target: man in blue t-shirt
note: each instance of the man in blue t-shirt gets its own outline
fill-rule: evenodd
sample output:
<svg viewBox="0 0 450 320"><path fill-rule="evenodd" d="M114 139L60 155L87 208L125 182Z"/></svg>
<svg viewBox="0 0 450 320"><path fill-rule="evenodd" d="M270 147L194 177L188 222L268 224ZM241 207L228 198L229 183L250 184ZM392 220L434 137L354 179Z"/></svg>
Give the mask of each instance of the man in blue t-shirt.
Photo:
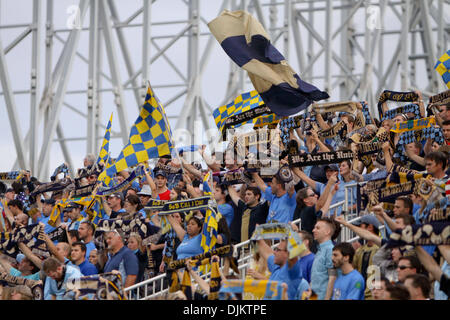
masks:
<svg viewBox="0 0 450 320"><path fill-rule="evenodd" d="M266 222L276 222L287 223L293 220L293 217L296 206L296 191L293 185L286 190L285 183L277 173L272 180L271 187L267 186L257 172L253 172L252 176L261 192L263 193L265 200L270 202L269 213L268 213Z"/></svg>
<svg viewBox="0 0 450 320"><path fill-rule="evenodd" d="M332 300L364 300L364 294L365 286L364 279L360 273L353 268L352 262L355 251L350 243L340 243L335 245L332 252L332 256L333 266L338 269L338 275L334 283L333 290Z"/></svg>
<svg viewBox="0 0 450 320"><path fill-rule="evenodd" d="M258 240L258 251L267 262L268 268L271 273L269 280L274 281L278 281L286 283L288 286L288 300L294 300L297 294L297 290L303 280L299 263L298 262L298 256L289 260L289 253L287 249L287 240L281 240L277 246L273 249L263 240Z"/></svg>
<svg viewBox="0 0 450 320"><path fill-rule="evenodd" d="M124 245L122 236L117 230L113 230L106 233L106 240L109 250L111 254L108 260L105 265L104 270L105 273L114 270L118 270L122 274L122 278L124 282L124 288L134 285L139 271L139 267L138 260L135 254L129 248Z"/></svg>
<svg viewBox="0 0 450 320"><path fill-rule="evenodd" d="M76 242L72 244L71 253L71 259L74 264L78 267L83 275L84 276L99 274L97 269L94 265L87 261L85 257L86 251L86 245L82 242Z"/></svg>

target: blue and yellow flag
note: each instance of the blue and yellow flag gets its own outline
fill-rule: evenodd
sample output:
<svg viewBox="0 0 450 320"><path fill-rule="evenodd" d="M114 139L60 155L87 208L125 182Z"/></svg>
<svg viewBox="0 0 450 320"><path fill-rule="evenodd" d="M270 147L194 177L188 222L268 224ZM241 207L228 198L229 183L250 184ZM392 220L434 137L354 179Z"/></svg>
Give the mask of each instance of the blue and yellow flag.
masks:
<svg viewBox="0 0 450 320"><path fill-rule="evenodd" d="M215 211L208 208L206 211L205 221L203 227L201 241L201 246L204 253L214 250L217 242L218 230L218 222L220 219L221 215Z"/></svg>
<svg viewBox="0 0 450 320"><path fill-rule="evenodd" d="M241 94L237 97L233 101L226 105L221 106L213 111L213 117L218 128L221 133L224 127L226 119L232 116L234 116L250 110L260 106L265 103L256 90L255 90ZM250 120L239 124L234 125L234 127L238 127L242 125L247 123L251 123L255 121L255 118Z"/></svg>
<svg viewBox="0 0 450 320"><path fill-rule="evenodd" d="M103 164L105 165L113 163L110 161L109 152L109 146L111 131L111 127L113 114L112 112L108 123L107 126L102 144L99 154L99 156L96 163L99 164Z"/></svg>
<svg viewBox="0 0 450 320"><path fill-rule="evenodd" d="M440 57L436 64L434 68L441 76L447 87L448 88L450 89L450 50L448 50L445 54Z"/></svg>
<svg viewBox="0 0 450 320"><path fill-rule="evenodd" d="M104 186L111 186L113 177L117 173L125 169L146 161L153 158L157 158L171 154L173 146L171 140L171 131L163 108L149 85L146 97L145 102L135 123L132 127L130 131L129 141L112 165L108 165L98 178L99 181L102 181Z"/></svg>
<svg viewBox="0 0 450 320"><path fill-rule="evenodd" d="M297 113L305 109L315 101L330 98L327 93L302 80L290 66L282 54L270 43L270 39L260 22L246 11L232 11L224 10L219 17L207 24L211 32L227 54L235 63L246 71L255 88L270 110L280 116L289 116Z"/></svg>
<svg viewBox="0 0 450 320"><path fill-rule="evenodd" d="M206 195L213 196L212 191L209 184L210 172L210 170L203 178L203 192L206 197Z"/></svg>

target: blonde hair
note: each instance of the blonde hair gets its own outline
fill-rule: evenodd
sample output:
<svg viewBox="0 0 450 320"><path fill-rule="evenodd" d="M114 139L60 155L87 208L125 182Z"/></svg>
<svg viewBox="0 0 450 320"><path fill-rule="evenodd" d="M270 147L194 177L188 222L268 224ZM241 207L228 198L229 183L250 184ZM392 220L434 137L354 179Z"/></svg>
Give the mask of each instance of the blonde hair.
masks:
<svg viewBox="0 0 450 320"><path fill-rule="evenodd" d="M138 249L141 253L145 253L145 252L144 248L142 244L142 240L141 236L137 233L136 232L132 232L129 237L128 240L128 242L130 238L134 238L137 241L138 245Z"/></svg>

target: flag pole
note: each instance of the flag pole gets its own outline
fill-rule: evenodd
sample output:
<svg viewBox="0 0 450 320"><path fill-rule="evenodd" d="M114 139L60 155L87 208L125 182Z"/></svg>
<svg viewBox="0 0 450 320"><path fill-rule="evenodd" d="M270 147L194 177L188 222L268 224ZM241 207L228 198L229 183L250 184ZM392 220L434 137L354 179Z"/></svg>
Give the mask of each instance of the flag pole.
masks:
<svg viewBox="0 0 450 320"><path fill-rule="evenodd" d="M168 127L169 138L172 145L172 149L171 156L173 152L174 154L175 152L175 156L179 162L182 170L183 174L185 174L185 170L183 166L183 164L175 147L175 144L172 138L171 129L163 106L158 99L158 105L160 105L163 112L162 113L163 119L167 129ZM148 87L152 88L149 80L146 82L148 83ZM155 97L155 99L157 99L156 95L152 89L152 91Z"/></svg>

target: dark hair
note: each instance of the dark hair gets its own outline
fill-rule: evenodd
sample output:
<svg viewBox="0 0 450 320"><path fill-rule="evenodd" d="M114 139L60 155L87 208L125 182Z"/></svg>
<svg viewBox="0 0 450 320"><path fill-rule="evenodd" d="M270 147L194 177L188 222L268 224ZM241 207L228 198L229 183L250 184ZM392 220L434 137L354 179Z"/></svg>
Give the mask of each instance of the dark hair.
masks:
<svg viewBox="0 0 450 320"><path fill-rule="evenodd" d="M309 189L313 189L309 187L306 187L301 189L297 192L296 198L296 202L299 209L306 207L306 206L303 200L307 198L308 194L307 194Z"/></svg>
<svg viewBox="0 0 450 320"><path fill-rule="evenodd" d="M412 214L413 207L413 203L411 199L409 197L405 196L401 196L396 199L397 200L399 200L403 202L404 207L408 208L409 210L409 214Z"/></svg>
<svg viewBox="0 0 450 320"><path fill-rule="evenodd" d="M250 186L250 188L249 186L246 190L247 192L247 190L252 192L254 196L259 196L259 201L261 198L261 192L259 188Z"/></svg>
<svg viewBox="0 0 450 320"><path fill-rule="evenodd" d="M386 288L387 290L387 288L392 286L392 284L389 279L382 275L379 280L380 281L384 282Z"/></svg>
<svg viewBox="0 0 450 320"><path fill-rule="evenodd" d="M412 215L408 214L401 214L397 216L397 219L403 219L403 221L405 225L411 225L415 224L415 219Z"/></svg>
<svg viewBox="0 0 450 320"><path fill-rule="evenodd" d="M192 186L195 188L200 186L201 182L198 180L196 179L192 181Z"/></svg>
<svg viewBox="0 0 450 320"><path fill-rule="evenodd" d="M450 120L445 120L442 124L443 126L446 125L450 125ZM447 110L449 107L447 103L446 108Z"/></svg>
<svg viewBox="0 0 450 320"><path fill-rule="evenodd" d="M15 199L13 200L12 200L8 202L8 206L14 206L19 208L19 210L23 210L23 204L20 200L16 199Z"/></svg>
<svg viewBox="0 0 450 320"><path fill-rule="evenodd" d="M92 222L88 221L83 221L79 224L85 224L89 227L87 228L92 231L92 235L93 235L95 231L95 227Z"/></svg>
<svg viewBox="0 0 450 320"><path fill-rule="evenodd" d="M350 243L344 242L342 243L336 244L333 249L333 251L340 251L340 253L344 256L348 256L349 258L349 263L352 263L355 252L354 248L353 247Z"/></svg>
<svg viewBox="0 0 450 320"><path fill-rule="evenodd" d="M443 170L444 169L447 167L448 160L447 157L443 152L439 151L434 151L436 152L432 152L426 155L424 159L427 160L431 160L435 162L437 164L441 164Z"/></svg>
<svg viewBox="0 0 450 320"><path fill-rule="evenodd" d="M136 210L138 211L142 209L143 207L143 206L138 196L132 194L127 196L126 200L132 204L133 205L137 205L137 206Z"/></svg>
<svg viewBox="0 0 450 320"><path fill-rule="evenodd" d="M11 186L16 194L19 194L20 192L24 192L24 188L22 184L19 182L18 181L14 181L11 185Z"/></svg>
<svg viewBox="0 0 450 320"><path fill-rule="evenodd" d="M191 216L187 222L188 223L192 220L194 220L199 227L202 228L203 224L203 222L198 218L194 216L192 216L192 218Z"/></svg>
<svg viewBox="0 0 450 320"><path fill-rule="evenodd" d="M429 278L422 274L412 274L407 276L406 276L405 280L407 279L411 279L413 283L411 283L414 288L420 288L424 297L428 299L431 289L431 287Z"/></svg>
<svg viewBox="0 0 450 320"><path fill-rule="evenodd" d="M416 273L422 273L422 266L420 261L416 256L412 255L407 255L409 256L404 256L400 257L399 261L403 260L407 260L410 262L411 268L416 269Z"/></svg>
<svg viewBox="0 0 450 320"><path fill-rule="evenodd" d="M229 244L231 241L231 233L230 228L229 228L225 217L222 217L218 222L218 234L221 234L222 236L223 244L222 242L221 246Z"/></svg>
<svg viewBox="0 0 450 320"><path fill-rule="evenodd" d="M402 284L396 284L386 288L386 291L389 292L390 296L392 300L408 300L410 299L410 295L408 289Z"/></svg>
<svg viewBox="0 0 450 320"><path fill-rule="evenodd" d="M70 237L75 237L76 239L76 241L80 241L78 230L75 230L73 229L68 231Z"/></svg>
<svg viewBox="0 0 450 320"><path fill-rule="evenodd" d="M274 175L273 178L275 178L276 183L281 185L281 186L284 191L285 187L285 183L278 174Z"/></svg>
<svg viewBox="0 0 450 320"><path fill-rule="evenodd" d="M23 258L24 260L22 261L27 261L30 266L32 267L31 273L33 274L40 271L40 270L29 258L25 257Z"/></svg>
<svg viewBox="0 0 450 320"><path fill-rule="evenodd" d="M72 247L76 246L80 246L82 252L86 252L87 250L85 243L84 243L80 241L76 241L78 242L74 242L72 245Z"/></svg>
<svg viewBox="0 0 450 320"><path fill-rule="evenodd" d="M313 235L309 232L305 230L301 230L297 232L301 234L302 234L303 244L305 239L306 240L308 241L308 245L307 246L309 250L311 246L312 245L314 240L313 239Z"/></svg>

